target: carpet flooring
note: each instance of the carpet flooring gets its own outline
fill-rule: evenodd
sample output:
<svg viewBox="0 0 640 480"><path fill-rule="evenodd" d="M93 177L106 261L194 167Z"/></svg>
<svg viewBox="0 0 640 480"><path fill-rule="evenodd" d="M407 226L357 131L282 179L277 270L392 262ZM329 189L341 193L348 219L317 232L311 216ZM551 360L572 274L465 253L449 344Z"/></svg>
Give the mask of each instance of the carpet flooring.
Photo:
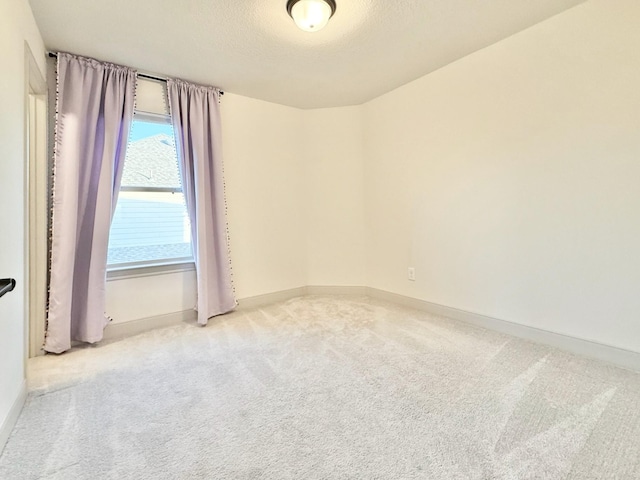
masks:
<svg viewBox="0 0 640 480"><path fill-rule="evenodd" d="M205 328L185 324L153 331L120 341L31 360L29 366L30 396L0 459L0 479L581 479L640 479L640 375L509 336L364 297L310 296L218 317Z"/></svg>

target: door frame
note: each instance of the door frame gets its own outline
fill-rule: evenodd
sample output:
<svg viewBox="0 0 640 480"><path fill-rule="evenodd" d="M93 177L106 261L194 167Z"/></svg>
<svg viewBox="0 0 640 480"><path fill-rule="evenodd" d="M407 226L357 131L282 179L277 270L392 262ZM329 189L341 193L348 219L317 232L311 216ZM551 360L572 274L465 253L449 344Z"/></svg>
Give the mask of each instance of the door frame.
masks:
<svg viewBox="0 0 640 480"><path fill-rule="evenodd" d="M43 350L46 317L48 254L48 174L47 95L47 83L27 43L25 42L25 153L25 250L25 304L27 309L25 317L25 351L29 357L45 354Z"/></svg>

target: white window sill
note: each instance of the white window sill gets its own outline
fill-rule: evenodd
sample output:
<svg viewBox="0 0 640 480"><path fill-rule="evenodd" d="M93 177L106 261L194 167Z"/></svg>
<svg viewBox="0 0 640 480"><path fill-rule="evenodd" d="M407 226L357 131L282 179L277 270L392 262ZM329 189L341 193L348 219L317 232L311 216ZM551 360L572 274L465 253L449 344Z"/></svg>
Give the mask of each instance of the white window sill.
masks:
<svg viewBox="0 0 640 480"><path fill-rule="evenodd" d="M191 271L195 271L195 265L193 260L178 259L174 261L169 261L140 264L133 264L113 265L107 267L107 281L140 277L163 275L180 272Z"/></svg>

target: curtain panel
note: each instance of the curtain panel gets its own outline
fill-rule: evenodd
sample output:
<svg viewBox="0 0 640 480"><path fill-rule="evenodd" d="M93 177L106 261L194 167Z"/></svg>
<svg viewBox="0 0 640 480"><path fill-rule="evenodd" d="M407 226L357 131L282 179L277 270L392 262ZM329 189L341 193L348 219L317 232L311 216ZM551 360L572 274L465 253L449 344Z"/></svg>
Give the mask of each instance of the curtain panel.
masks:
<svg viewBox="0 0 640 480"><path fill-rule="evenodd" d="M167 84L168 96L185 198L191 226L193 252L197 277L197 301L198 323L205 326L209 318L232 310L237 305L233 289L228 241L221 146L221 127L219 107L220 92L217 88L195 85L180 80L168 79Z"/></svg>
<svg viewBox="0 0 640 480"><path fill-rule="evenodd" d="M49 352L59 353L69 349L73 340L94 343L102 339L104 328L108 322L105 312L106 265L110 223L116 205L130 128L133 120L136 74L132 69L60 52L58 56L57 74L58 87L54 163L51 264L47 326L44 349Z"/></svg>

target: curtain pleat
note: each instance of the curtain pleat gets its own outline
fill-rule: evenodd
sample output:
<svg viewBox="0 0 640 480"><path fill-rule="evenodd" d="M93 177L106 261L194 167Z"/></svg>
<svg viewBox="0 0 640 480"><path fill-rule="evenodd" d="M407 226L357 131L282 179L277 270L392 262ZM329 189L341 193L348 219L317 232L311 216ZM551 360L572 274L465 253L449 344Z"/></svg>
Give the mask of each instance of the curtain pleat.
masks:
<svg viewBox="0 0 640 480"><path fill-rule="evenodd" d="M232 282L225 207L223 168L221 149L221 128L219 106L219 89L196 85L179 80L168 79L167 83L169 103L176 140L176 144L185 198L191 225L192 245L197 277L197 300L198 324L205 325L210 317L228 312L236 306Z"/></svg>
<svg viewBox="0 0 640 480"><path fill-rule="evenodd" d="M58 56L58 88L54 166L50 287L46 337L44 349L49 352L59 353L69 349L73 340L94 343L102 339L104 328L108 321L105 312L106 265L110 223L116 205L130 128L133 120L136 74L132 69L60 52Z"/></svg>

